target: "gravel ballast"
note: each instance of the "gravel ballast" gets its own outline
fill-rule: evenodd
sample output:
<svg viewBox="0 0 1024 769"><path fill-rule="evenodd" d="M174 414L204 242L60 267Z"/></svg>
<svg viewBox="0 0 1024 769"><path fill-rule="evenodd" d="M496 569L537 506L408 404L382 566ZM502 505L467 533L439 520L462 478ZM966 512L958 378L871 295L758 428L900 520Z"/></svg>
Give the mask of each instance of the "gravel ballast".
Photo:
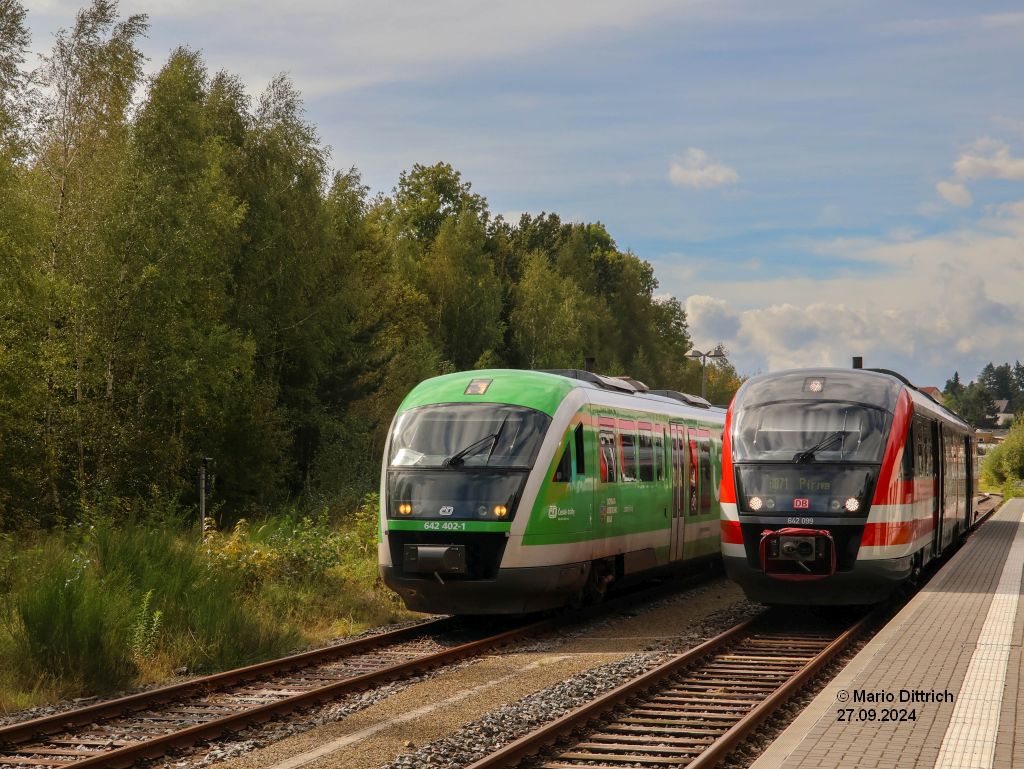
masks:
<svg viewBox="0 0 1024 769"><path fill-rule="evenodd" d="M738 588L718 577L704 585L667 598L490 655L468 661L458 668L446 668L444 674L401 685L393 691L368 692L360 703L348 700L318 711L294 715L281 725L272 724L231 742L221 741L210 749L193 753L187 760L168 761L166 765L184 769L236 755L224 765L226 769L293 769L298 766L362 769L383 764L398 766L434 766L453 747L439 742L456 735L464 758L487 752L656 664L669 653L685 650L761 610L744 600ZM511 704L523 699L521 713Z"/></svg>

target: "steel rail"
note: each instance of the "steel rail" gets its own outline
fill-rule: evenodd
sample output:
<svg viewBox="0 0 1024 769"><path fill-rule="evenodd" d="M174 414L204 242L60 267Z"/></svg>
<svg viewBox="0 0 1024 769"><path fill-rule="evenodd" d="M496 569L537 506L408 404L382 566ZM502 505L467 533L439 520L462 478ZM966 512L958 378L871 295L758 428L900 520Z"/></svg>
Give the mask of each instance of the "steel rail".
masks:
<svg viewBox="0 0 1024 769"><path fill-rule="evenodd" d="M121 716L157 705L195 695L208 694L227 687L281 673L296 670L330 660L409 640L421 635L441 631L452 622L450 618L442 618L292 655L125 696L35 719L13 723L0 728L0 744L17 744L26 740L79 726L90 725L98 720Z"/></svg>
<svg viewBox="0 0 1024 769"><path fill-rule="evenodd" d="M741 637L756 622L764 618L769 612L765 612L731 628L686 652L605 693L588 703L529 733L487 756L469 765L466 769L495 769L513 766L564 736L583 727L592 720L606 714L627 700L650 690L686 666L705 657Z"/></svg>
<svg viewBox="0 0 1024 769"><path fill-rule="evenodd" d="M586 728L591 722L604 717L630 700L647 694L678 672L714 655L722 648L740 642L770 611L739 624L712 639L613 689L585 705L570 712L471 764L465 769L506 769L552 745L561 738ZM705 746L691 760L679 755L679 763L690 769L701 769L714 765L745 739L766 719L798 691L870 624L877 618L873 612L848 628L719 737Z"/></svg>
<svg viewBox="0 0 1024 769"><path fill-rule="evenodd" d="M422 656L375 671L347 678L270 703L253 707L216 719L101 753L91 757L63 762L55 760L52 765L84 768L105 767L116 769L130 766L139 760L156 758L165 754L172 748L183 748L254 723L262 723L273 717L334 698L340 695L425 670L429 670L548 629L560 623L554 619L548 619L438 652ZM254 680L252 675L240 680L234 676L251 668L221 674L221 682L232 680L239 682ZM61 730L58 717L46 717L51 734ZM124 713L111 709L120 699L107 704L107 719ZM129 712L138 712L140 700L133 698ZM26 722L18 732L25 735L33 722ZM82 726L81 716L76 713L74 726ZM167 700L163 698L149 704L164 704ZM38 730L30 739L41 736ZM6 757L0 756L1 765Z"/></svg>
<svg viewBox="0 0 1024 769"><path fill-rule="evenodd" d="M758 727L807 684L826 665L837 656L873 622L878 618L874 612L861 619L843 633L796 674L754 708L735 725L687 765L687 769L706 769L717 764L741 743L750 737Z"/></svg>
<svg viewBox="0 0 1024 769"><path fill-rule="evenodd" d="M78 751L69 751L50 760L18 760L16 756L0 756L0 764L28 764L89 769L100 767L121 769L141 760L164 756L170 749L188 747L201 740L208 739L355 691L434 668L573 623L635 605L638 600L653 600L693 586L705 580L710 574L701 573L663 583L653 588L612 598L601 604L550 617L437 652L427 654L373 671L339 680L268 703L251 707L165 734L80 758ZM449 617L428 622L197 679L0 728L0 745L8 752L18 752L20 746L32 740L47 741L45 737L146 711L155 706L178 703L192 697L230 690L234 686L269 679L276 675L314 667L318 664L406 641L441 630L454 623ZM32 754L31 745L23 749L26 755ZM49 748L44 754L55 755Z"/></svg>

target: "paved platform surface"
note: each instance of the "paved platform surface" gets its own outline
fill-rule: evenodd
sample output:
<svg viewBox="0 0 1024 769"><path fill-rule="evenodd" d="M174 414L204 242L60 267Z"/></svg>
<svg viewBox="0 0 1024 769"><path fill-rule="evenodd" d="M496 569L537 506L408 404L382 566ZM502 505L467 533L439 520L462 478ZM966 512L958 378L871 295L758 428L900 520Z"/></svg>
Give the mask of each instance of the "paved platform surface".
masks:
<svg viewBox="0 0 1024 769"><path fill-rule="evenodd" d="M1024 633L1024 605L1018 609L1024 569L1024 498L1006 502L881 632L877 634L754 764L751 769L821 769L1024 769L1024 692L1021 688L1022 640ZM899 720L912 712L916 720Z"/></svg>

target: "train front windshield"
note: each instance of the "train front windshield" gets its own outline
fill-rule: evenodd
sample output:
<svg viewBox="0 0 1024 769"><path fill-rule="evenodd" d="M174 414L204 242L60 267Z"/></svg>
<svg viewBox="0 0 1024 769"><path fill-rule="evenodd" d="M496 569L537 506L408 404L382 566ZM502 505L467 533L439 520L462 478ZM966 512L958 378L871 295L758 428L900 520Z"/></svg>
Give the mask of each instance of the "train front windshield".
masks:
<svg viewBox="0 0 1024 769"><path fill-rule="evenodd" d="M388 517L395 519L511 520L527 477L550 423L549 416L528 408L510 405L473 403L469 404L445 404L410 410L401 416L394 427L387 474Z"/></svg>
<svg viewBox="0 0 1024 769"><path fill-rule="evenodd" d="M755 514L778 514L823 513L864 515L871 497L885 448L891 417L887 411L851 403L822 401L806 402L789 402L760 405L739 410L735 417L733 448L739 506L742 511Z"/></svg>

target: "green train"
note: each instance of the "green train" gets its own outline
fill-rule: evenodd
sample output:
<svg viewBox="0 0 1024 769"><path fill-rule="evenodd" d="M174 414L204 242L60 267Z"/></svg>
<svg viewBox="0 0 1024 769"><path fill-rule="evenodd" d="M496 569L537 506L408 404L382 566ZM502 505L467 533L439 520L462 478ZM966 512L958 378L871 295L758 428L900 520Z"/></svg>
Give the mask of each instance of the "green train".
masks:
<svg viewBox="0 0 1024 769"><path fill-rule="evenodd" d="M584 371L479 370L436 377L420 383L403 401L388 433L381 478L379 564L381 578L414 611L451 614L520 614L599 600L610 583L635 576L719 558L721 444L725 412L699 398L672 391L652 391L633 379L608 377Z"/></svg>

